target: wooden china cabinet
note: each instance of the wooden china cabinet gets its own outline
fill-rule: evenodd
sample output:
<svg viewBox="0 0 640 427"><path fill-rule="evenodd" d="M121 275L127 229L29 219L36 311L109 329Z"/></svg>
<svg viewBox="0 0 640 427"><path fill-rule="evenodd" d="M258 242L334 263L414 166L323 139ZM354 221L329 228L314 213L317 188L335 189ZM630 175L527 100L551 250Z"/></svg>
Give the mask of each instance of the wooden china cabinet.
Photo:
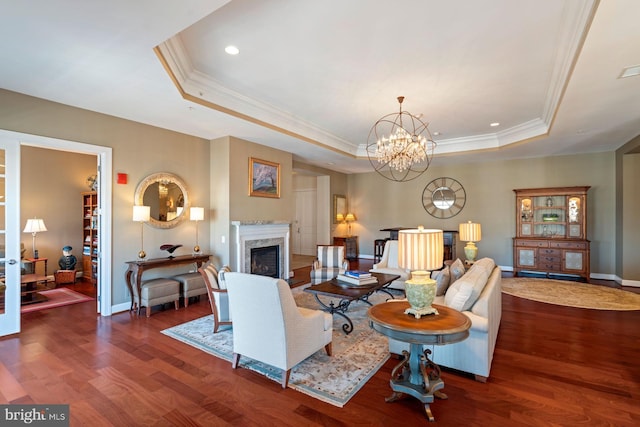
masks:
<svg viewBox="0 0 640 427"><path fill-rule="evenodd" d="M516 236L513 240L514 277L521 271L546 272L548 277L551 274L564 274L581 276L589 283L590 269L590 242L587 238L587 192L590 186L525 189L516 189Z"/></svg>

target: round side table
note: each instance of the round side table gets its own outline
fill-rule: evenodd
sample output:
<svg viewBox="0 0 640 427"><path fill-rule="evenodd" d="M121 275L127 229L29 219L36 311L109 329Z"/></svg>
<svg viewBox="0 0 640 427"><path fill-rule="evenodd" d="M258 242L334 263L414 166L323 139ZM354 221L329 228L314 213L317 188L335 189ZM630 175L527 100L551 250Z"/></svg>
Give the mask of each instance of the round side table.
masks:
<svg viewBox="0 0 640 427"><path fill-rule="evenodd" d="M429 421L435 421L429 404L433 402L435 397L446 399L446 395L438 390L444 389L444 383L440 376L440 368L429 359L430 350L423 351L423 344L443 345L462 341L468 337L471 324L469 318L460 312L445 306L434 305L439 314L423 316L418 320L412 315L405 314L404 310L409 307L409 303L405 301L392 301L372 306L368 311L371 327L378 332L390 338L409 343L410 351L403 351L403 360L393 369L390 384L393 394L385 400L391 402L395 401L406 395L414 396L424 404L424 409Z"/></svg>

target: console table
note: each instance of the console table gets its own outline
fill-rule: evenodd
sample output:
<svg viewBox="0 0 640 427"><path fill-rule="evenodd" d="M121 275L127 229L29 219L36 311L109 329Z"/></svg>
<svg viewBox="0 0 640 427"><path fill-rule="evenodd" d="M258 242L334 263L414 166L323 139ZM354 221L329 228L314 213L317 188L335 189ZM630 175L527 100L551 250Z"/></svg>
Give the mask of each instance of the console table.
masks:
<svg viewBox="0 0 640 427"><path fill-rule="evenodd" d="M126 283L129 289L131 295L132 301L130 310L140 309L141 282L142 276L144 272L152 269L163 268L168 268L191 264L195 264L197 268L201 268L202 264L208 261L211 255L205 254L199 255L187 255L172 257L151 259L147 260L130 261L126 262L128 266L125 276ZM136 292L134 294L134 284Z"/></svg>

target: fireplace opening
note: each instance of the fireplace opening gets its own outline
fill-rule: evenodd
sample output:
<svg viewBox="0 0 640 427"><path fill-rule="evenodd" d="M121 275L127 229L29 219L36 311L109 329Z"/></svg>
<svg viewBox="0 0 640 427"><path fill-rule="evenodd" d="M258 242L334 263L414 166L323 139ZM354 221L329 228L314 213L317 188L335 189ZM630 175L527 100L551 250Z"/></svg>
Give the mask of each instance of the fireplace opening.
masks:
<svg viewBox="0 0 640 427"><path fill-rule="evenodd" d="M269 246L257 248L251 248L250 258L251 266L251 274L261 275L276 278L280 278L279 265L279 248L278 244L273 246Z"/></svg>

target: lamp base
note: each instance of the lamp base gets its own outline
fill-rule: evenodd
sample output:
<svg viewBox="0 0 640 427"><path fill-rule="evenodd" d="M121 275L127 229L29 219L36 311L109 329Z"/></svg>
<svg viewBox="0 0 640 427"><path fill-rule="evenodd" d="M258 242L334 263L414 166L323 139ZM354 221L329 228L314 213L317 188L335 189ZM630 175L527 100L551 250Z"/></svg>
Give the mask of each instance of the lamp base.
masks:
<svg viewBox="0 0 640 427"><path fill-rule="evenodd" d="M201 249L199 245L195 245L197 246L194 246L193 250L193 254L197 254L196 255L201 253Z"/></svg>
<svg viewBox="0 0 640 427"><path fill-rule="evenodd" d="M478 249L474 242L467 242L466 246L464 248L465 256L467 260L471 263L475 262L478 253Z"/></svg>
<svg viewBox="0 0 640 427"><path fill-rule="evenodd" d="M144 259L146 256L146 252L144 250L140 250L142 251L139 251L138 256L139 259Z"/></svg>
<svg viewBox="0 0 640 427"><path fill-rule="evenodd" d="M406 297L411 307L405 310L405 314L412 314L418 319L422 316L432 314L439 314L437 310L431 306L436 293L436 281L430 278L428 271L414 271L410 280L405 281L405 291Z"/></svg>
<svg viewBox="0 0 640 427"><path fill-rule="evenodd" d="M416 319L420 319L422 315L423 316L433 314L439 314L438 310L435 308L431 306L428 307L419 309L415 309L412 307L405 309L404 313L407 314L413 314Z"/></svg>

